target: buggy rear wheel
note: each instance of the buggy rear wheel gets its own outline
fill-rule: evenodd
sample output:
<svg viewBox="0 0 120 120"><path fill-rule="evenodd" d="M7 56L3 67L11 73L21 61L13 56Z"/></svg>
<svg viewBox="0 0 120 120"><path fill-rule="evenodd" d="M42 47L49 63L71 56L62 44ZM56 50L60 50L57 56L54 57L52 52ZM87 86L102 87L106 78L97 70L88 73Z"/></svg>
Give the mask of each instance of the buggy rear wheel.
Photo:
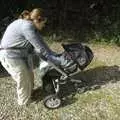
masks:
<svg viewBox="0 0 120 120"><path fill-rule="evenodd" d="M46 96L44 100L44 103L45 107L49 108L50 109L55 109L60 107L61 105L61 100L57 95L53 94L53 95Z"/></svg>

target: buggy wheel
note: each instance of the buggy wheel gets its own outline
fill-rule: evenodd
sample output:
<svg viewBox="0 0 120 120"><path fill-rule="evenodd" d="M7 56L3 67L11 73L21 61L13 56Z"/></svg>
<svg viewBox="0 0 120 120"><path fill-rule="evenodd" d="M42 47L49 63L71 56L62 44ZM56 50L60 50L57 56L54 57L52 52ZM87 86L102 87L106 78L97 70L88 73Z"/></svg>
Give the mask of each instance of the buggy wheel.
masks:
<svg viewBox="0 0 120 120"><path fill-rule="evenodd" d="M44 103L45 107L49 108L50 109L54 109L59 108L61 104L61 100L57 95L53 94L54 95L50 95L46 97L45 96Z"/></svg>

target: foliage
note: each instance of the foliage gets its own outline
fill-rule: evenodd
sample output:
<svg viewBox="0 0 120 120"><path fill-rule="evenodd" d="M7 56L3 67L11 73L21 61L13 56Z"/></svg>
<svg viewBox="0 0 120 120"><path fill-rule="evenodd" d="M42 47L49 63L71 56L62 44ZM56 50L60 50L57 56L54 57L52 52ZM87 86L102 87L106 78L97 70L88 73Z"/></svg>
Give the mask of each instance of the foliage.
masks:
<svg viewBox="0 0 120 120"><path fill-rule="evenodd" d="M83 0L76 1L78 0L69 0L71 1L63 0L56 0L58 1L53 0L51 1L46 1L48 4L44 4L40 6L47 7L47 8L46 12L48 17L48 23L47 28L49 31L53 31L48 35L52 36L56 35L56 39L59 38L64 40L67 36L68 40L71 39L72 39L72 41L76 40L81 41L97 41L113 43L120 44L120 13L120 2L116 0L110 0L112 1L106 0L90 0L92 1L87 0L83 1Z"/></svg>
<svg viewBox="0 0 120 120"><path fill-rule="evenodd" d="M57 41L66 39L66 38L71 41L77 40L78 41L85 41L83 42L90 41L97 41L113 43L120 44L120 6L120 1L116 0L110 0L112 1L106 0L56 0L49 0L51 1L45 0L27 0L25 3L24 1L20 4L19 0L18 1L14 0L9 6L5 1L2 0L3 3L0 4L2 5L1 9L5 9L9 8L9 11L13 11L17 13L20 13L23 9L27 9L31 10L33 8L37 7L41 7L45 10L45 14L48 18L48 19L45 35L48 31L48 37L52 38L57 39ZM12 14L13 12L6 13L5 11L6 16L8 14Z"/></svg>

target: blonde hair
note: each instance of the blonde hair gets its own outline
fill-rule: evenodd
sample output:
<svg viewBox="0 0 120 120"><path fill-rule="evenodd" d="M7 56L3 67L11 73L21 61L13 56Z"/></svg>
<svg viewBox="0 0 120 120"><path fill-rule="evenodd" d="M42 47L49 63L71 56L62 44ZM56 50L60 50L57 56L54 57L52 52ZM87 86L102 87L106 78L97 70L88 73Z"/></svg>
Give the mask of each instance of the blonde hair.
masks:
<svg viewBox="0 0 120 120"><path fill-rule="evenodd" d="M27 19L32 20L37 19L41 17L43 17L43 9L41 8L35 8L31 11L25 10L19 15L19 18L23 19Z"/></svg>
<svg viewBox="0 0 120 120"><path fill-rule="evenodd" d="M25 10L20 14L19 18L22 19L31 20L35 26L38 30L42 30L43 26L44 27L47 20L44 16L43 18L43 9L39 8L36 8L31 11L31 12L27 10Z"/></svg>
<svg viewBox="0 0 120 120"><path fill-rule="evenodd" d="M41 8L37 8L33 9L30 13L31 19L35 19L43 16L43 9Z"/></svg>
<svg viewBox="0 0 120 120"><path fill-rule="evenodd" d="M34 8L31 12L31 13L35 13L40 15L40 17L43 13L43 9L41 8Z"/></svg>

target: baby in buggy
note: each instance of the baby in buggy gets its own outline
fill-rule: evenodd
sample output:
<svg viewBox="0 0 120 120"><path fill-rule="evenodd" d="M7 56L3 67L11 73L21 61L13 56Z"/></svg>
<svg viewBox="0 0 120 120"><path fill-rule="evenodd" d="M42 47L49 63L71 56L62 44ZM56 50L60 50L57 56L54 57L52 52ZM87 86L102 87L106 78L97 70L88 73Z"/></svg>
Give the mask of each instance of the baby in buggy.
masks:
<svg viewBox="0 0 120 120"><path fill-rule="evenodd" d="M41 58L43 59L41 59L39 67L40 71L40 75L43 85L43 90L45 94L44 101L45 108L46 107L52 109L54 109L60 107L61 103L60 90L60 86L61 84L65 84L67 81L80 82L76 80L71 77L85 68L89 65L93 58L93 53L89 47L80 43L73 43L71 44L62 44L62 46L64 49L64 50L61 54L57 55L61 61L61 64L63 65L57 65L52 61L47 61L42 55Z"/></svg>

